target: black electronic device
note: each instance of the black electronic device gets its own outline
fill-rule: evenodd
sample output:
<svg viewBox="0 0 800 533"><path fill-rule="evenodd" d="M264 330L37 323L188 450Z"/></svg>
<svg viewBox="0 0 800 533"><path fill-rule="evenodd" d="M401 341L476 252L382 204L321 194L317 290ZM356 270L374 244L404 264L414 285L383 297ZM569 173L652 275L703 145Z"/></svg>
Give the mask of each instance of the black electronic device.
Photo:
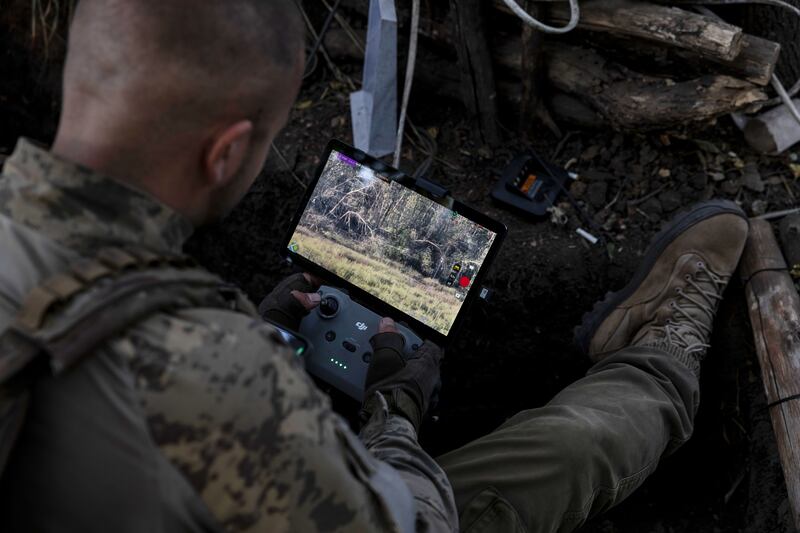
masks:
<svg viewBox="0 0 800 533"><path fill-rule="evenodd" d="M283 256L298 266L320 277L328 284L345 290L353 302L381 316L390 316L405 324L417 334L442 346L448 344L470 304L481 292L481 282L506 233L504 225L452 198L446 189L423 179L415 179L342 142L330 141L314 180L310 186L282 244ZM469 275L463 271L447 285L455 264L470 266Z"/></svg>
<svg viewBox="0 0 800 533"><path fill-rule="evenodd" d="M565 191L566 183L572 178L569 172L546 162L533 152L515 157L504 171L501 177L494 187L491 194L493 199L522 213L539 217L546 216L550 207L554 205L560 194Z"/></svg>
<svg viewBox="0 0 800 533"><path fill-rule="evenodd" d="M309 338L316 349L306 353L305 360L306 369L313 375L328 383L358 401L362 401L368 365L373 353L369 340L377 332L381 316L354 302L346 292L327 286L322 286L319 291L321 298L320 305L301 321L300 333ZM423 341L413 331L401 324L396 325L404 340L404 355L409 356L421 346Z"/></svg>
<svg viewBox="0 0 800 533"><path fill-rule="evenodd" d="M298 356L304 356L311 351L312 345L306 337L299 333L288 329L281 325L271 320L267 320L278 332L281 338L294 352Z"/></svg>

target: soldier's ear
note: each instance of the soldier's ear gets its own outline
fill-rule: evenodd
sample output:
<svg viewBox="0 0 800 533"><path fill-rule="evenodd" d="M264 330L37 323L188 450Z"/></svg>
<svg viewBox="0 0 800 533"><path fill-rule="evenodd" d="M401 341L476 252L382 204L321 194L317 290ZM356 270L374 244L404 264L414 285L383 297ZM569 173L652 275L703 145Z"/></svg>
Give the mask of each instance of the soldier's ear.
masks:
<svg viewBox="0 0 800 533"><path fill-rule="evenodd" d="M238 173L246 161L252 139L253 125L250 120L242 120L229 126L215 136L205 153L203 164L205 177L208 183L214 188L222 187L228 184Z"/></svg>

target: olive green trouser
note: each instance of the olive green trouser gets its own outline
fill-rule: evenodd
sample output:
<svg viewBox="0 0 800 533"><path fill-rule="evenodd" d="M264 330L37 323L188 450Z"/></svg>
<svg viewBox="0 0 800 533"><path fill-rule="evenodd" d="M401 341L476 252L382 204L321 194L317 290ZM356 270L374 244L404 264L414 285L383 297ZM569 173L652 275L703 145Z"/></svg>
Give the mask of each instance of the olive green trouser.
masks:
<svg viewBox="0 0 800 533"><path fill-rule="evenodd" d="M563 390L544 407L521 412L507 421L495 431L437 459L452 482L463 532L569 532L582 525L586 519L619 503L643 482L655 469L660 459L686 441L692 434L694 416L699 402L699 385L694 373L674 358L656 349L636 347L624 349L594 366L585 377Z"/></svg>

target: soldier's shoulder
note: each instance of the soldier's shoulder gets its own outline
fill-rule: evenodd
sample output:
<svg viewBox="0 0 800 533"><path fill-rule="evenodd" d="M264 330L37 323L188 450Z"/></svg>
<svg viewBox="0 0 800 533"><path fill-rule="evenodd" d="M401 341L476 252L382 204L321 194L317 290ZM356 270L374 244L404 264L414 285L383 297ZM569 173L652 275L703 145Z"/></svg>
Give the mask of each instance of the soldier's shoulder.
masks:
<svg viewBox="0 0 800 533"><path fill-rule="evenodd" d="M173 351L184 352L203 350L233 350L237 352L250 351L266 354L274 352L287 353L289 349L282 340L276 328L257 317L245 313L219 308L201 307L158 312L147 318L130 331L130 335L148 336L154 343L161 343L166 348Z"/></svg>
<svg viewBox="0 0 800 533"><path fill-rule="evenodd" d="M212 390L230 399L247 397L255 391L265 397L280 393L283 403L306 402L313 399L312 404L325 404L305 372L302 360L281 339L275 328L259 319L238 312L209 308L186 308L173 311L156 313L130 329L110 343L110 348L125 361L139 381L143 379L154 389L165 389L177 385L183 391L199 386L195 392L205 394Z"/></svg>

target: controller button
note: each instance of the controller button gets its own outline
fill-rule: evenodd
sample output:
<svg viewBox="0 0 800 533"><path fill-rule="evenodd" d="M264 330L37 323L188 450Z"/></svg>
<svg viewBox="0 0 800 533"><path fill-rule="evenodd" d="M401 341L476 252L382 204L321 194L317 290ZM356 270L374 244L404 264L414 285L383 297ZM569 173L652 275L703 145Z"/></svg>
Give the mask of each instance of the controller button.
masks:
<svg viewBox="0 0 800 533"><path fill-rule="evenodd" d="M357 346L351 342L345 340L342 345L347 351L355 353L357 349Z"/></svg>
<svg viewBox="0 0 800 533"><path fill-rule="evenodd" d="M365 352L362 356L362 358L363 362L369 364L369 363L371 359L371 352Z"/></svg>
<svg viewBox="0 0 800 533"><path fill-rule="evenodd" d="M414 345L413 343L411 347L413 351L417 351L418 350L420 346L419 345L415 343Z"/></svg>
<svg viewBox="0 0 800 533"><path fill-rule="evenodd" d="M336 315L339 309L339 304L337 300L333 297L323 297L319 305L319 311L322 316L326 318L330 318Z"/></svg>
<svg viewBox="0 0 800 533"><path fill-rule="evenodd" d="M331 342L333 342L336 338L336 333L332 330L325 333L325 337L326 341Z"/></svg>

